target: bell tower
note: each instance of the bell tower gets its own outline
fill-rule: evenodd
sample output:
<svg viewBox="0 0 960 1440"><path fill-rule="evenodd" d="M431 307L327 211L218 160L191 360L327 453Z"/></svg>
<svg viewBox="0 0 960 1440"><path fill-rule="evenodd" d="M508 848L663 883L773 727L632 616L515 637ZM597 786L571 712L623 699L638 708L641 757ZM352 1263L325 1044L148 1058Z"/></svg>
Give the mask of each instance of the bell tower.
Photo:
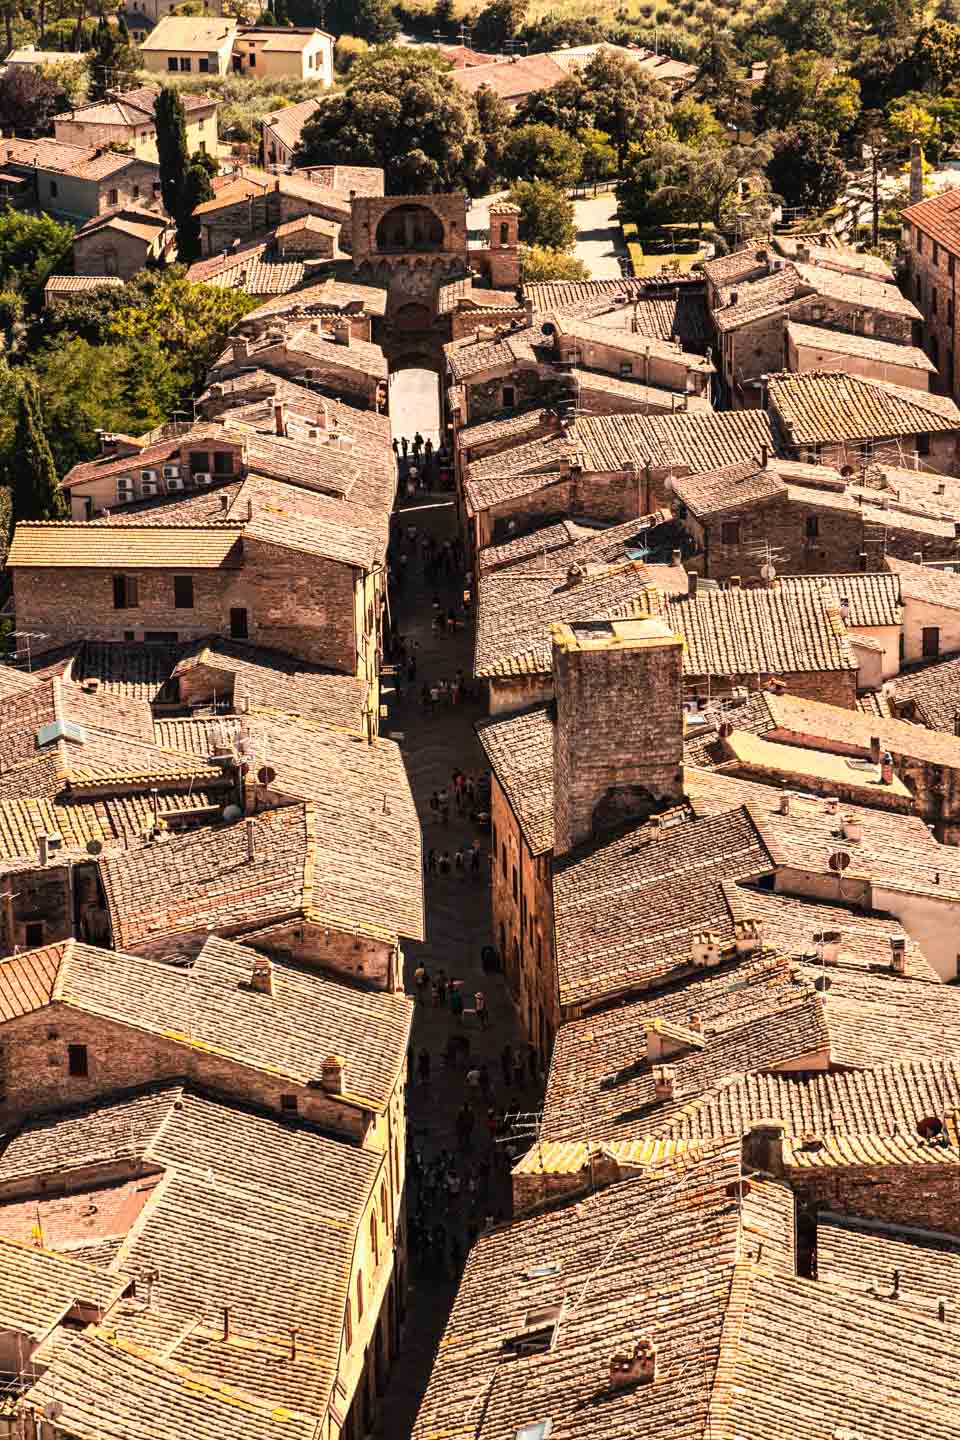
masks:
<svg viewBox="0 0 960 1440"><path fill-rule="evenodd" d="M494 289L515 289L520 282L519 235L520 209L506 200L492 205L489 212L490 224L489 234L490 282Z"/></svg>

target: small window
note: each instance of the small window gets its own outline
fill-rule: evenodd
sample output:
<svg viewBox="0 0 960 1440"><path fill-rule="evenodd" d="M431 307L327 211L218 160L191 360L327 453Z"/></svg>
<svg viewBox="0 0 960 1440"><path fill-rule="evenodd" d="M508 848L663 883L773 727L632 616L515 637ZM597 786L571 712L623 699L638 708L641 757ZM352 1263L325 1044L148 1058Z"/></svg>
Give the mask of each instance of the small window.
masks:
<svg viewBox="0 0 960 1440"><path fill-rule="evenodd" d="M353 1339L352 1322L352 1310L351 1301L348 1295L345 1303L344 1322L344 1334L345 1344L347 1351L351 1348Z"/></svg>
<svg viewBox="0 0 960 1440"><path fill-rule="evenodd" d="M620 378L628 378L632 376L633 372L632 362L628 361L621 361L619 367Z"/></svg>
<svg viewBox="0 0 960 1440"><path fill-rule="evenodd" d="M49 190L51 197L57 197L58 193L58 183L55 181L50 181Z"/></svg>
<svg viewBox="0 0 960 1440"><path fill-rule="evenodd" d="M180 68L181 72L190 72L192 69L192 60L188 57L180 57Z"/></svg>
<svg viewBox="0 0 960 1440"><path fill-rule="evenodd" d="M176 56L167 58L167 69L171 72L176 72L178 67Z"/></svg>
<svg viewBox="0 0 960 1440"><path fill-rule="evenodd" d="M512 890L513 898L515 902L518 900L518 877L517 866L512 866Z"/></svg>
<svg viewBox="0 0 960 1440"><path fill-rule="evenodd" d="M726 521L721 523L721 544L725 546L738 546L740 543L740 521Z"/></svg>
<svg viewBox="0 0 960 1440"><path fill-rule="evenodd" d="M205 155L207 153L206 140L200 140L198 145L198 149L200 153Z"/></svg>
<svg viewBox="0 0 960 1440"><path fill-rule="evenodd" d="M918 230L917 233L917 254L923 254L923 234Z"/></svg>
<svg viewBox="0 0 960 1440"><path fill-rule="evenodd" d="M210 473L211 469L209 452L195 451L191 451L189 459L191 474L202 473Z"/></svg>
<svg viewBox="0 0 960 1440"><path fill-rule="evenodd" d="M140 188L139 184L133 184L131 191L131 195L134 200L138 199L140 196Z"/></svg>
<svg viewBox="0 0 960 1440"><path fill-rule="evenodd" d="M499 242L501 246L509 246L509 224L503 221L500 225L500 240Z"/></svg>
<svg viewBox="0 0 960 1440"><path fill-rule="evenodd" d="M138 581L136 577L116 574L113 578L114 600L114 608L119 609L137 608L139 604Z"/></svg>
<svg viewBox="0 0 960 1440"><path fill-rule="evenodd" d="M233 453L228 451L223 452L214 452L213 457L213 473L220 475L232 475L235 470L235 462Z"/></svg>
<svg viewBox="0 0 960 1440"><path fill-rule="evenodd" d="M107 198L108 200L108 206L113 207L119 204L119 193L117 188L112 188L108 190Z"/></svg>
<svg viewBox="0 0 960 1440"><path fill-rule="evenodd" d="M282 1113L293 1114L298 1114L298 1097L294 1094L285 1093L280 1095L280 1105Z"/></svg>
<svg viewBox="0 0 960 1440"><path fill-rule="evenodd" d="M68 1048L68 1066L70 1077L85 1077L89 1074L87 1048L86 1044L70 1044Z"/></svg>
<svg viewBox="0 0 960 1440"><path fill-rule="evenodd" d="M514 408L516 403L516 391L514 386L504 386L502 389L502 404L504 408Z"/></svg>
<svg viewBox="0 0 960 1440"><path fill-rule="evenodd" d="M924 658L931 659L938 658L940 653L940 632L939 627L924 627L922 631L922 654Z"/></svg>
<svg viewBox="0 0 960 1440"><path fill-rule="evenodd" d="M921 433L916 436L917 453L921 456L929 456L931 445L929 433Z"/></svg>
<svg viewBox="0 0 960 1440"><path fill-rule="evenodd" d="M251 68L256 68L256 53L251 52L249 56L249 64Z"/></svg>
<svg viewBox="0 0 960 1440"><path fill-rule="evenodd" d="M194 581L192 576L175 576L173 581L174 589L174 603L176 609L194 609Z"/></svg>
<svg viewBox="0 0 960 1440"><path fill-rule="evenodd" d="M28 949L36 948L42 945L44 941L44 923L41 921L33 921L25 923L25 944Z"/></svg>
<svg viewBox="0 0 960 1440"><path fill-rule="evenodd" d="M231 639L248 639L248 611L244 608L230 608L230 629Z"/></svg>
<svg viewBox="0 0 960 1440"><path fill-rule="evenodd" d="M205 57L201 57L198 62L198 69L200 73L209 73L210 68L209 59Z"/></svg>
<svg viewBox="0 0 960 1440"><path fill-rule="evenodd" d="M357 1314L358 1321L362 1318L364 1311L364 1297L363 1274L360 1270L357 1275L356 1284Z"/></svg>
<svg viewBox="0 0 960 1440"><path fill-rule="evenodd" d="M814 515L806 516L805 527L806 538L811 540L819 538L819 517Z"/></svg>
<svg viewBox="0 0 960 1440"><path fill-rule="evenodd" d="M371 1251L375 1266L379 1266L379 1237L376 1213L372 1212L370 1216L370 1239Z"/></svg>
<svg viewBox="0 0 960 1440"><path fill-rule="evenodd" d="M503 876L506 877L507 873L507 854L505 842L501 842L501 867Z"/></svg>

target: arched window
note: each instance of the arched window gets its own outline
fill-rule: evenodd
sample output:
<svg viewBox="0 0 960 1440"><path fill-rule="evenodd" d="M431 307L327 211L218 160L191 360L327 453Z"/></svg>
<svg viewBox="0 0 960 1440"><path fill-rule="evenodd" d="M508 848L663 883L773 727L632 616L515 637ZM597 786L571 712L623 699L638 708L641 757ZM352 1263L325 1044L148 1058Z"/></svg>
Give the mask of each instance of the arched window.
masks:
<svg viewBox="0 0 960 1440"><path fill-rule="evenodd" d="M370 1216L370 1239L371 1251L375 1266L379 1265L379 1233L376 1213L374 1209Z"/></svg>
<svg viewBox="0 0 960 1440"><path fill-rule="evenodd" d="M509 235L509 226L507 222L501 222L499 231L500 235L500 246L508 246L510 242Z"/></svg>
<svg viewBox="0 0 960 1440"><path fill-rule="evenodd" d="M376 231L376 248L381 251L429 251L441 249L445 240L442 223L433 211L423 205L400 205L391 209L381 218Z"/></svg>

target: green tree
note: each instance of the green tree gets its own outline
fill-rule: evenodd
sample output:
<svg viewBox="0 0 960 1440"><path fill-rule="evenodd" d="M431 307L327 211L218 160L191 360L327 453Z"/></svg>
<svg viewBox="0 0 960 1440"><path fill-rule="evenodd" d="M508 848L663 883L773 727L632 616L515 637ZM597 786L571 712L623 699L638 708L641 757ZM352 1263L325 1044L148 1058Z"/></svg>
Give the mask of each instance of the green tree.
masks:
<svg viewBox="0 0 960 1440"><path fill-rule="evenodd" d="M24 212L9 209L0 213L0 287L19 291L30 304L38 305L42 298L43 287L48 277L70 254L74 232L70 225L59 223L47 215L31 215Z"/></svg>
<svg viewBox="0 0 960 1440"><path fill-rule="evenodd" d="M502 174L501 159L503 148L509 136L513 114L506 102L488 85L481 85L474 96L479 129L484 143L485 155L483 179L480 188L484 193L492 190Z"/></svg>
<svg viewBox="0 0 960 1440"><path fill-rule="evenodd" d="M525 283L535 283L555 280L576 281L589 279L589 272L584 263L572 255L563 251L536 245L530 246L522 245L520 251L523 278Z"/></svg>
<svg viewBox="0 0 960 1440"><path fill-rule="evenodd" d="M335 46L335 64L338 71L342 74L347 75L356 61L368 52L369 48L368 42L357 36L346 34L339 37Z"/></svg>
<svg viewBox="0 0 960 1440"><path fill-rule="evenodd" d="M761 129L781 130L806 120L835 135L855 125L861 107L859 85L855 78L842 72L833 61L809 51L801 51L791 54L781 54L769 62L766 74L754 97Z"/></svg>
<svg viewBox="0 0 960 1440"><path fill-rule="evenodd" d="M573 203L561 191L544 181L519 181L509 192L509 201L520 208L519 237L529 245L544 247L565 252L572 247L576 234Z"/></svg>
<svg viewBox="0 0 960 1440"><path fill-rule="evenodd" d="M710 141L717 141L725 138L724 128L717 119L713 109L707 102L697 99L691 95L686 95L674 105L670 119L670 125L677 139L682 143L698 148Z"/></svg>
<svg viewBox="0 0 960 1440"><path fill-rule="evenodd" d="M669 141L659 145L649 161L654 183L649 193L652 206L661 211L663 223L683 220L700 224L708 221L720 230L730 220L745 187L761 199L770 192L765 172L771 158L771 149L762 143L749 146L710 142L699 149Z"/></svg>
<svg viewBox="0 0 960 1440"><path fill-rule="evenodd" d="M143 295L142 302L118 309L111 323L110 332L113 338L128 344L138 344L157 339L164 351L186 370L192 384L199 387L213 362L221 352L226 338L241 318L260 302L242 292L222 289L188 281L181 270L167 273Z"/></svg>
<svg viewBox="0 0 960 1440"><path fill-rule="evenodd" d="M829 56L836 54L842 46L846 24L846 8L834 0L781 0L763 12L756 28L761 34L774 37L787 52L802 50Z"/></svg>
<svg viewBox="0 0 960 1440"><path fill-rule="evenodd" d="M652 137L665 129L669 119L670 97L665 87L654 80L634 62L614 51L601 50L581 72L582 82L593 102L593 125L608 134L617 154L618 172L622 174L629 148L633 145L648 145Z"/></svg>
<svg viewBox="0 0 960 1440"><path fill-rule="evenodd" d="M781 133L773 142L773 154L766 173L774 190L788 206L808 207L820 212L832 205L843 191L846 179L846 168L830 134L817 125L804 121Z"/></svg>
<svg viewBox="0 0 960 1440"><path fill-rule="evenodd" d="M350 34L365 40L372 45L390 44L399 33L399 24L388 0L328 0L322 14L323 26L336 36ZM318 24L321 20L315 0L289 0L289 15L294 24Z"/></svg>
<svg viewBox="0 0 960 1440"><path fill-rule="evenodd" d="M581 134L581 143L583 151L582 178L585 183L596 185L610 178L615 172L617 159L615 150L608 135L599 129L587 128Z"/></svg>
<svg viewBox="0 0 960 1440"><path fill-rule="evenodd" d="M898 98L887 107L886 118L886 131L892 143L907 149L913 140L918 140L926 148L936 132L938 118L934 112L934 103L926 96L908 93Z"/></svg>
<svg viewBox="0 0 960 1440"><path fill-rule="evenodd" d="M19 383L16 426L12 443L11 474L13 483L12 512L14 522L36 520L56 520L69 518L69 507L59 481L52 453L44 433L38 389L33 377L23 376Z"/></svg>
<svg viewBox="0 0 960 1440"><path fill-rule="evenodd" d="M0 129L11 134L15 132L27 136L38 136L48 131L54 115L67 108L69 101L61 84L36 68L16 65L8 67L0 78Z"/></svg>
<svg viewBox="0 0 960 1440"><path fill-rule="evenodd" d="M475 19L472 29L472 44L474 48L485 53L498 53L504 51L508 41L515 38L523 22L527 6L526 0L491 0Z"/></svg>
<svg viewBox="0 0 960 1440"><path fill-rule="evenodd" d="M184 109L178 92L171 87L163 87L154 104L161 189L164 206L176 225L179 259L187 261L197 258L200 252L200 226L193 213L197 206L213 196L211 179L204 162L195 163L188 158Z"/></svg>
<svg viewBox="0 0 960 1440"><path fill-rule="evenodd" d="M484 146L474 101L460 90L426 53L405 50L399 54L373 52L355 64L347 90L325 102L305 126L294 160L297 165L339 163L381 166L385 169L387 194L411 194L462 189L475 190L483 176Z"/></svg>
<svg viewBox="0 0 960 1440"><path fill-rule="evenodd" d="M938 94L960 77L960 26L943 20L937 20L922 29L917 36L910 61L915 87L931 94Z"/></svg>
<svg viewBox="0 0 960 1440"><path fill-rule="evenodd" d="M583 147L563 131L544 124L533 124L519 127L508 134L503 145L501 157L501 172L509 181L543 179L563 190L575 184L581 173L584 156Z"/></svg>
<svg viewBox="0 0 960 1440"><path fill-rule="evenodd" d="M88 56L87 65L89 74L88 95L91 100L103 99L108 91L129 88L134 84L139 66L139 61L122 15L115 27L101 10L93 48Z"/></svg>

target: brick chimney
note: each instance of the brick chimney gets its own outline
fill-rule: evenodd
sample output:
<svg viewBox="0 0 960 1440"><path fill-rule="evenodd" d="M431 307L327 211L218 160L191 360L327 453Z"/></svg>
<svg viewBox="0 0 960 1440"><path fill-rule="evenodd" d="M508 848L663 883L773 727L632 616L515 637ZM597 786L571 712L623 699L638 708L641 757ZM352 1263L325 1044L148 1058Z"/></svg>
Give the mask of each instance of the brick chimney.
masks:
<svg viewBox="0 0 960 1440"><path fill-rule="evenodd" d="M321 1070L321 1084L324 1091L331 1094L342 1095L345 1091L345 1068L346 1062L343 1056L335 1055L330 1055L323 1060Z"/></svg>
<svg viewBox="0 0 960 1440"><path fill-rule="evenodd" d="M261 993L273 996L274 989L273 965L269 956L254 954L251 982L251 988Z"/></svg>
<svg viewBox="0 0 960 1440"><path fill-rule="evenodd" d="M556 722L554 733L555 791L555 854L562 855L575 846L622 823L647 818L654 810L683 799L683 718L681 695L683 641L661 619L646 618L555 625L552 629Z"/></svg>
<svg viewBox="0 0 960 1440"><path fill-rule="evenodd" d="M237 361L244 361L249 358L250 350L249 340L243 337L236 337L232 343L233 359Z"/></svg>
<svg viewBox="0 0 960 1440"><path fill-rule="evenodd" d="M654 1383L657 1372L657 1349L651 1340L641 1339L634 1345L632 1353L624 1354L616 1354L610 1359L609 1382L611 1389L622 1389L628 1386Z"/></svg>
<svg viewBox="0 0 960 1440"><path fill-rule="evenodd" d="M281 400L274 400L274 418L276 435L282 437L286 435L286 414L284 402Z"/></svg>
<svg viewBox="0 0 960 1440"><path fill-rule="evenodd" d="M676 1093L676 1072L675 1067L668 1065L654 1065L652 1069L655 1097L656 1101L671 1101L675 1099Z"/></svg>
<svg viewBox="0 0 960 1440"><path fill-rule="evenodd" d="M902 976L906 974L906 937L901 933L897 933L890 936L891 956L891 970L896 974Z"/></svg>

